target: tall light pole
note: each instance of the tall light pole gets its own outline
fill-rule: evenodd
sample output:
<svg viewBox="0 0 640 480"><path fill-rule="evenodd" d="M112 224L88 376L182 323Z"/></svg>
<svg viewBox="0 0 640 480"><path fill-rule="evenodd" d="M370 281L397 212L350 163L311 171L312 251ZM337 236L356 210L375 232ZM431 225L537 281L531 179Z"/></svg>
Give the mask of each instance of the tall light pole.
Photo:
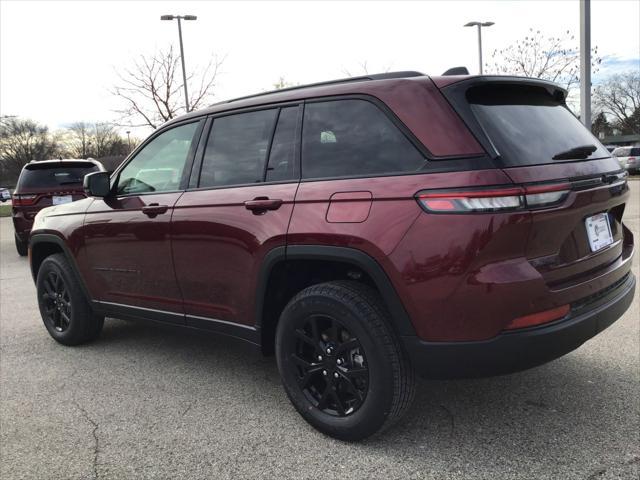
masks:
<svg viewBox="0 0 640 480"><path fill-rule="evenodd" d="M481 76L483 73L482 46L482 38L481 31L482 27L489 27L495 24L492 22L483 22L473 21L463 25L466 27L470 27L477 26L478 38L479 60L479 72Z"/></svg>
<svg viewBox="0 0 640 480"><path fill-rule="evenodd" d="M581 122L591 131L591 42L590 19L590 0L580 0L580 92Z"/></svg>
<svg viewBox="0 0 640 480"><path fill-rule="evenodd" d="M185 98L185 102L186 112L190 111L188 96L187 83L185 64L183 45L181 26L181 20L196 20L198 16L192 15L186 15L182 16L178 15L162 15L160 20L172 20L177 19L178 24L179 40L181 61L182 67L184 88Z"/></svg>
<svg viewBox="0 0 640 480"><path fill-rule="evenodd" d="M131 153L131 149L130 136L130 131L128 130L126 131L128 143L128 152Z"/></svg>

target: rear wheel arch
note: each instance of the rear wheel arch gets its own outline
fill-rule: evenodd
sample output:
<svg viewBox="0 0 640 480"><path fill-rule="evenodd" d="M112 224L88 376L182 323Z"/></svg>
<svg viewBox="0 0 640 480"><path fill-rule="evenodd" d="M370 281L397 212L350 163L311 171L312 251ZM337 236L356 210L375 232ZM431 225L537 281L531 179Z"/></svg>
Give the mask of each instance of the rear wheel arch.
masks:
<svg viewBox="0 0 640 480"><path fill-rule="evenodd" d="M315 284L337 280L356 280L370 286L379 294L391 317L393 330L398 336L415 335L415 331L408 315L391 281L380 264L373 257L362 251L354 248L316 245L296 245L285 247L278 247L270 251L265 257L259 274L256 291L256 325L259 330L263 354L273 354L276 327L281 313L289 300L305 288Z"/></svg>

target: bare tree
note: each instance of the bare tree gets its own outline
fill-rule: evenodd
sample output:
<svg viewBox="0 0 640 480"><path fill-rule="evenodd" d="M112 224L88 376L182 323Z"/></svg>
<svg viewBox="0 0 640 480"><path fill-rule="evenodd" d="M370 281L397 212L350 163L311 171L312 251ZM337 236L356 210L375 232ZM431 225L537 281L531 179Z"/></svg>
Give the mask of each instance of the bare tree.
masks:
<svg viewBox="0 0 640 480"><path fill-rule="evenodd" d="M613 127L619 130L624 134L636 134L640 133L640 72L632 70L624 73L613 75L606 80L595 87L593 97L594 104L597 109L610 117L613 121L611 122Z"/></svg>
<svg viewBox="0 0 640 480"><path fill-rule="evenodd" d="M78 158L84 158L91 157L98 158L110 156L117 156L126 155L129 151L127 140L120 135L113 124L106 122L90 123L82 121L71 124L68 129L71 137L67 143L67 148L71 156Z"/></svg>
<svg viewBox="0 0 640 480"><path fill-rule="evenodd" d="M365 76L370 74L369 69L368 60L363 61L358 63L358 66L354 69L343 68L342 71L347 77ZM382 73L386 73L390 71L390 67L388 66L382 69Z"/></svg>
<svg viewBox="0 0 640 480"><path fill-rule="evenodd" d="M122 99L125 107L116 111L132 126L149 126L154 128L184 112L183 79L180 66L180 57L171 47L167 50L158 52L152 56L141 56L133 62L133 66L119 74L120 82L113 88L113 93ZM193 72L187 75L190 93L189 104L193 111L209 102L214 95L215 81L224 60L213 55L205 68L198 69L198 73Z"/></svg>
<svg viewBox="0 0 640 480"><path fill-rule="evenodd" d="M127 140L120 136L120 135L113 124L105 122L101 122L94 125L95 138L94 149L94 154L95 158L117 155L126 155L128 152Z"/></svg>
<svg viewBox="0 0 640 480"><path fill-rule="evenodd" d="M284 77L280 76L277 82L273 84L274 89L278 90L280 89L293 87L297 85L291 82L286 81Z"/></svg>
<svg viewBox="0 0 640 480"><path fill-rule="evenodd" d="M93 155L91 154L92 138L92 128L89 123L83 121L79 122L75 122L68 127L71 134L71 139L67 146L69 153L75 158L86 158Z"/></svg>
<svg viewBox="0 0 640 480"><path fill-rule="evenodd" d="M522 39L501 49L495 49L492 55L492 63L485 63L485 74L513 75L539 78L556 82L562 85L569 90L579 83L579 50L575 42L575 38L568 29L561 37L547 36L540 31L530 28L528 34ZM592 52L592 68L596 70L602 59L597 56L597 47L593 47Z"/></svg>
<svg viewBox="0 0 640 480"><path fill-rule="evenodd" d="M32 120L15 118L2 119L0 126L0 184L5 184L16 180L23 166L31 160L43 160L57 157L61 152L57 137L50 134L48 127L39 124Z"/></svg>

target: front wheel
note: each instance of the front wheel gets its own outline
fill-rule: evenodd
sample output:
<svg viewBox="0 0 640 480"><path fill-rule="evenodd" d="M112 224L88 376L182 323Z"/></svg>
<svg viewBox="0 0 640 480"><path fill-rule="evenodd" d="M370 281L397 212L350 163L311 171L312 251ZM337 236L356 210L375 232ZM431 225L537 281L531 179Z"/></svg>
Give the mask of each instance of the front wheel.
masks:
<svg viewBox="0 0 640 480"><path fill-rule="evenodd" d="M77 345L94 339L98 337L103 327L104 317L94 314L64 254L55 254L45 258L38 271L36 285L40 312L45 326L50 335L58 342L65 345Z"/></svg>
<svg viewBox="0 0 640 480"><path fill-rule="evenodd" d="M414 392L414 375L410 364L390 325L389 314L374 290L365 285L349 281L338 281L319 284L306 288L294 297L284 309L277 327L276 338L276 354L279 371L287 394L293 405L306 421L323 433L342 440L361 440L390 425L409 408Z"/></svg>

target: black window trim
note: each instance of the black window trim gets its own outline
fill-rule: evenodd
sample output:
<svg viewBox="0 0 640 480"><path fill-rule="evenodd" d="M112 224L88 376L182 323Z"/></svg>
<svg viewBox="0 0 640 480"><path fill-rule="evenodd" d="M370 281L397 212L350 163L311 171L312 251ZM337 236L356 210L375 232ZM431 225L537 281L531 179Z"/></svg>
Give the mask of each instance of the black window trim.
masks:
<svg viewBox="0 0 640 480"><path fill-rule="evenodd" d="M187 187L197 147L200 143L205 117L193 117L181 122L171 123L165 127L161 127L154 132L131 153L117 168L110 177L112 191L116 198L123 198L137 196L143 196L165 194L183 192ZM144 192L118 195L116 189L121 171L151 142L159 136L168 131L191 123L198 123L198 125L192 139L178 189L159 192Z"/></svg>
<svg viewBox="0 0 640 480"><path fill-rule="evenodd" d="M282 107L279 107L276 112L276 114L271 130L266 150L264 165L263 164L262 181L258 183L266 183L266 176L268 169L273 141L282 110Z"/></svg>
<svg viewBox="0 0 640 480"><path fill-rule="evenodd" d="M171 128L194 122L202 122L199 139L196 146L192 142L192 147L195 151L190 163L189 177L179 191L213 190L261 185L272 185L345 179L389 177L463 171L473 171L497 168L489 154L445 156L434 156L428 150L384 102L374 96L366 94L333 94L335 95L318 96L242 107L193 117L161 127L136 148L111 176L112 180L117 177L122 169L134 158L138 151L158 135ZM301 179L301 158L304 109L305 104L311 103L342 100L359 99L368 101L377 106L410 141L425 158L425 169L419 171L332 177ZM298 107L296 154L297 178L285 180L209 187L199 187L199 183L203 157L214 119L226 116L277 108ZM150 192L145 195L156 193Z"/></svg>
<svg viewBox="0 0 640 480"><path fill-rule="evenodd" d="M245 108L226 111L208 115L206 128L203 130L197 150L196 157L188 185L187 191L200 191L268 185L273 185L299 183L301 170L300 166L301 148L300 149L301 135L302 113L304 102L303 100L298 100L253 106ZM261 110L277 110L276 117L272 130L267 152L263 174L263 181L240 184L236 184L200 187L200 179L202 171L204 156L206 149L214 123L215 119L233 115L237 115ZM295 146L294 157L296 160L295 177L287 180L270 181L266 181L265 172L269 162L271 152L271 148L281 110L290 107L297 107L298 111L298 116L296 122L296 136L297 140Z"/></svg>

